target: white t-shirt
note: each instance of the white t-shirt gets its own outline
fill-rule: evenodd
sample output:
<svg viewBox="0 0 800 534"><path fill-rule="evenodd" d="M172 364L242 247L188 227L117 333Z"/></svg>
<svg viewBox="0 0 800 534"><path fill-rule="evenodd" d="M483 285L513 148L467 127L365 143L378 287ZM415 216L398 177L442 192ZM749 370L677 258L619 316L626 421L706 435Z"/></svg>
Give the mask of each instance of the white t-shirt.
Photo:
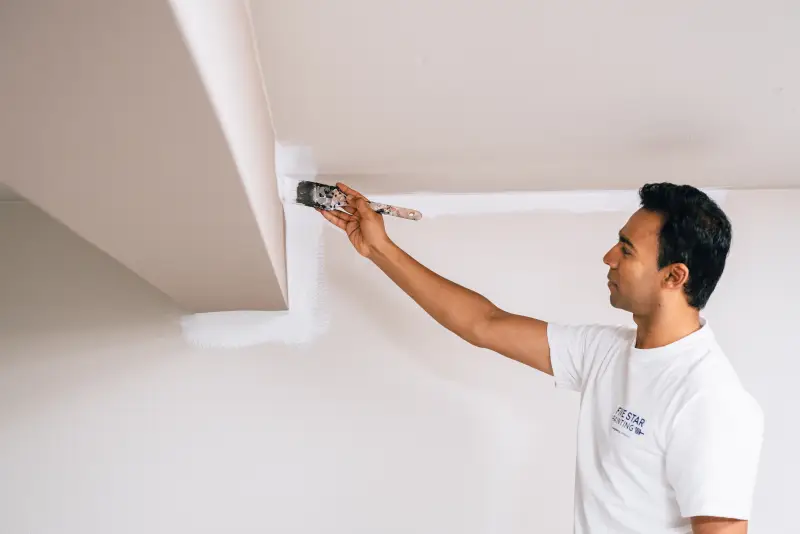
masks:
<svg viewBox="0 0 800 534"><path fill-rule="evenodd" d="M635 329L625 327L548 325L548 337L556 385L580 392L575 497L575 534L691 534L690 517L699 515L749 519L763 435L763 413L755 400L747 393L703 318L701 329L668 346L645 350L635 348Z"/></svg>

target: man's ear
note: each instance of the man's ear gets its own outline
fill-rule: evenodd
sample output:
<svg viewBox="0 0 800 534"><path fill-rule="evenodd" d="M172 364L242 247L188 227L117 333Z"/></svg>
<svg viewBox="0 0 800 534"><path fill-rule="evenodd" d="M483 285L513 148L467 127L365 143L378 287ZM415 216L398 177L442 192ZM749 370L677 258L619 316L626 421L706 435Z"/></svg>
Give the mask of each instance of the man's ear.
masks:
<svg viewBox="0 0 800 534"><path fill-rule="evenodd" d="M689 269L684 263L676 263L668 266L665 270L664 287L670 289L677 289L683 287L688 282L689 276Z"/></svg>

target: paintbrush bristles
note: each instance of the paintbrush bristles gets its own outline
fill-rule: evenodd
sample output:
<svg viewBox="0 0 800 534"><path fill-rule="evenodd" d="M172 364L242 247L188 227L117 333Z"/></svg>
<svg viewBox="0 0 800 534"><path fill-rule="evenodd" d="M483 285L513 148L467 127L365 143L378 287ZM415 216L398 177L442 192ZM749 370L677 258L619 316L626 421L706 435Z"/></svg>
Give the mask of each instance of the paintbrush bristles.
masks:
<svg viewBox="0 0 800 534"><path fill-rule="evenodd" d="M346 204L346 196L338 187L309 181L302 181L298 183L296 191L296 203L315 208L326 210L333 210L342 207Z"/></svg>
<svg viewBox="0 0 800 534"><path fill-rule="evenodd" d="M315 202L315 197L314 193L316 188L314 182L302 181L298 183L296 190L296 201L297 203L312 207L319 207Z"/></svg>

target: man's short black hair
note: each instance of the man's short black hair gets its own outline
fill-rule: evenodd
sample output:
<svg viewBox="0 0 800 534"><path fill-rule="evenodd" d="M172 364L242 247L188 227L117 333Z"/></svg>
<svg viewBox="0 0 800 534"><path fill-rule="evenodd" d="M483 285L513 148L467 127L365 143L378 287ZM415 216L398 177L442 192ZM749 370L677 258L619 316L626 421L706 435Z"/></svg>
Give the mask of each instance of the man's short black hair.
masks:
<svg viewBox="0 0 800 534"><path fill-rule="evenodd" d="M684 263L689 271L689 278L684 288L689 305L697 309L704 308L723 273L732 238L732 229L728 218L719 206L703 192L693 186L668 183L651 183L643 186L639 192L642 209L662 215L663 224L659 237L658 269L677 263Z"/></svg>

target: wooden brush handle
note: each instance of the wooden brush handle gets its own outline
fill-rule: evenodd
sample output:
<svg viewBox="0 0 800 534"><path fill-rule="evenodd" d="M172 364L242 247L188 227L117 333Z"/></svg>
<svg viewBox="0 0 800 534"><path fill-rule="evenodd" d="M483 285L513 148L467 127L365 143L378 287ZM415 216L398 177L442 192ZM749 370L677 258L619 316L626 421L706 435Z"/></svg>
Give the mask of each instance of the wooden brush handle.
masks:
<svg viewBox="0 0 800 534"><path fill-rule="evenodd" d="M370 201L369 205L372 210L383 215L389 215L405 219L418 221L422 218L422 214L419 211Z"/></svg>

